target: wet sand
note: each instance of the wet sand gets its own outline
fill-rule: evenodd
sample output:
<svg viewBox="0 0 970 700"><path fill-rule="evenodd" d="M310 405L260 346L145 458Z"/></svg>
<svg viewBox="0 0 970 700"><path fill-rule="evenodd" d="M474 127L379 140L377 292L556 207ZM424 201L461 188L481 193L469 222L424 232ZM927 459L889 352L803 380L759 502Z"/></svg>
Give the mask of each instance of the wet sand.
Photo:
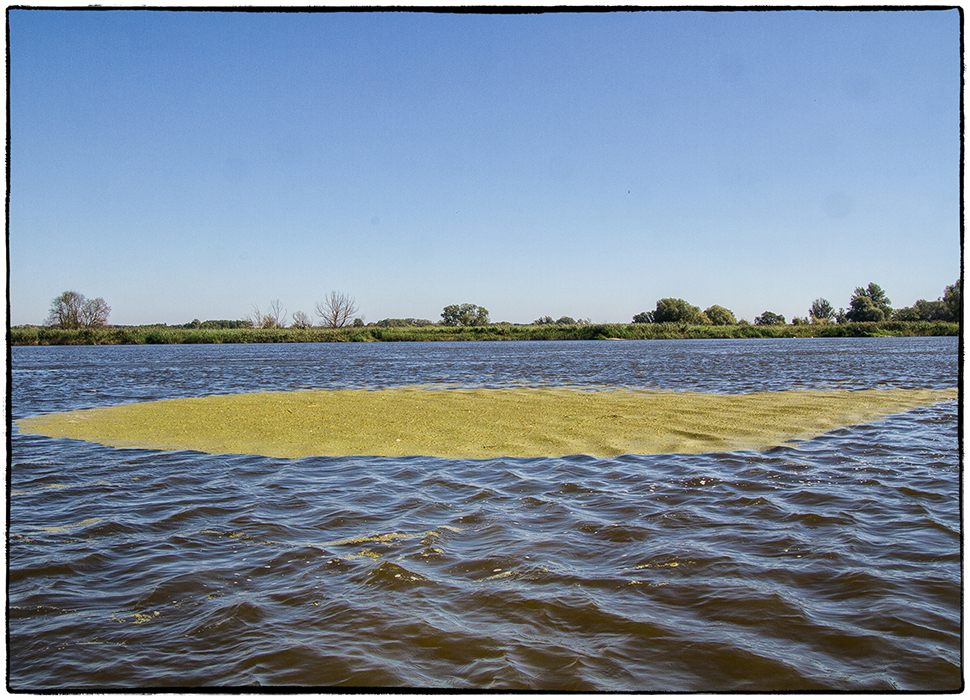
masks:
<svg viewBox="0 0 970 700"><path fill-rule="evenodd" d="M118 447L198 451L215 454L254 454L288 459L314 455L436 456L450 458L534 457L582 454L605 457L628 454L696 453L764 449L956 397L957 389L840 391L798 390L731 395L707 393L628 390L582 390L562 388L436 389L406 387L377 390L299 391L238 394L137 403L36 416L15 421L21 433L76 439Z"/></svg>

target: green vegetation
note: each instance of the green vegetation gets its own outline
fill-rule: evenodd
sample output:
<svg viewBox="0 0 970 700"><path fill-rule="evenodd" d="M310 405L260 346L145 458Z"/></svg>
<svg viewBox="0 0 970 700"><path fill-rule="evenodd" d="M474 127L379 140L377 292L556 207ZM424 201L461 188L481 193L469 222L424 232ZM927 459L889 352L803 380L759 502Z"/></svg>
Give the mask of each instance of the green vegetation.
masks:
<svg viewBox="0 0 970 700"><path fill-rule="evenodd" d="M814 323L825 322L830 322L835 319L836 313L829 301L823 298L817 298L812 304L809 310L809 317Z"/></svg>
<svg viewBox="0 0 970 700"><path fill-rule="evenodd" d="M808 318L794 318L789 325L781 315L766 310L752 324L715 304L703 311L681 299L660 298L654 311L635 314L632 324L594 324L587 319L541 317L529 325L514 325L508 322L490 323L488 309L471 303L445 306L439 323L417 318L388 318L367 325L360 317L349 321L357 309L353 298L335 291L315 308L324 324L313 327L307 314L294 312L292 325L287 328L280 300L273 301L267 315L255 308L248 320L194 321L182 325L108 326L103 322L110 310L101 298L89 302L76 292L66 292L54 300L46 326L18 326L10 329L9 340L12 345L64 345L231 343L523 340L680 339L907 336L958 336L962 314L962 281L947 286L942 298L934 302L919 299L913 307L893 311L886 293L874 283L856 289L848 312L841 308L837 313L827 299L817 298L811 305Z"/></svg>
<svg viewBox="0 0 970 700"><path fill-rule="evenodd" d="M785 324L785 320L784 316L768 311L766 311L755 319L755 325L762 326L770 326L783 325Z"/></svg>
<svg viewBox="0 0 970 700"><path fill-rule="evenodd" d="M714 305L703 311L703 316L707 317L711 324L720 326L737 325L737 321L733 312L719 305Z"/></svg>
<svg viewBox="0 0 970 700"><path fill-rule="evenodd" d="M658 324L671 323L683 323L698 325L710 323L710 319L706 317L699 307L691 305L682 299L664 298L657 301L656 308L653 312L643 312L634 316L634 323L654 323Z"/></svg>
<svg viewBox="0 0 970 700"><path fill-rule="evenodd" d="M459 305L455 304L447 306L443 310L441 316L443 325L448 326L468 327L470 326L479 327L488 325L489 321L489 315L488 310L483 307L472 304L464 303Z"/></svg>
<svg viewBox="0 0 970 700"><path fill-rule="evenodd" d="M918 300L913 306L896 310L893 314L893 320L906 321L934 321L938 320L951 321L959 320L962 312L962 283L959 279L955 284L946 287L942 298L936 301Z"/></svg>
<svg viewBox="0 0 970 700"><path fill-rule="evenodd" d="M199 329L220 329L253 328L252 322L248 320L208 320L204 322L200 322L197 318L191 322L180 326L171 326L174 328Z"/></svg>
<svg viewBox="0 0 970 700"><path fill-rule="evenodd" d="M482 326L374 326L334 328L192 328L161 326L114 327L70 329L18 325L10 330L11 345L77 345L235 343L427 341L502 340L561 340L759 338L911 336L959 336L959 324L943 321L885 321L836 324L765 325L742 324L721 326L666 323L559 325L551 324L521 326L502 324Z"/></svg>
<svg viewBox="0 0 970 700"><path fill-rule="evenodd" d="M880 286L871 282L866 288L859 287L855 289L853 296L850 302L850 310L845 315L846 319L853 322L882 321L892 318L892 310L890 301Z"/></svg>

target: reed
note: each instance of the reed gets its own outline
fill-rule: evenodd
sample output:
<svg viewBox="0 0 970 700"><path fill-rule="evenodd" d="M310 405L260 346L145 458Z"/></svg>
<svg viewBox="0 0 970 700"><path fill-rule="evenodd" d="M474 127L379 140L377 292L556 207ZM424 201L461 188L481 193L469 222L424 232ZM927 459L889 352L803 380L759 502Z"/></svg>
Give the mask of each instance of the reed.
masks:
<svg viewBox="0 0 970 700"><path fill-rule="evenodd" d="M960 329L959 324L941 321L890 321L819 325L812 324L767 326L745 325L721 326L673 323L635 324L541 325L518 326L505 324L465 327L435 325L398 327L294 328L257 329L253 328L181 328L162 326L112 327L76 329L71 330L32 326L11 327L8 338L11 345L115 345L318 342L376 342L545 340L670 339L736 339L745 338L958 336Z"/></svg>

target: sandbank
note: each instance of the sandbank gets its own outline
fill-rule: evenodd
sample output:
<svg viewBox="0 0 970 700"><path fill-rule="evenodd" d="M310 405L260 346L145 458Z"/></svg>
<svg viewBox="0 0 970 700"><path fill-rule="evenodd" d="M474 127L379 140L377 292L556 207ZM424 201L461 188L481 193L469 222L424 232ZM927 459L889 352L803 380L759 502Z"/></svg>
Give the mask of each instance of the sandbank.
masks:
<svg viewBox="0 0 970 700"><path fill-rule="evenodd" d="M119 405L28 417L14 422L21 433L82 440L122 448L198 451L213 454L251 454L286 458L365 455L384 456L424 455L449 458L550 457L578 454L606 457L628 454L696 453L764 449L958 397L958 390L897 389L850 391L797 390L736 394L617 389L592 391L566 388L430 389L422 386L373 390L317 390L220 395Z"/></svg>

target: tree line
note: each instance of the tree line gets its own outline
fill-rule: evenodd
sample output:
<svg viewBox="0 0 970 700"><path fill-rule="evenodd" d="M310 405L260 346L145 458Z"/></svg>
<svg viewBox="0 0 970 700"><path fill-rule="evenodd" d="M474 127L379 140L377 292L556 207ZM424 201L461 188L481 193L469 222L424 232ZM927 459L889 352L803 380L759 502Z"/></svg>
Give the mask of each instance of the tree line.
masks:
<svg viewBox="0 0 970 700"><path fill-rule="evenodd" d="M827 299L819 298L813 301L806 316L792 319L792 325L861 322L906 321L942 321L959 323L962 315L962 280L958 280L953 284L945 287L943 296L936 301L918 300L913 306L893 310L890 300L883 289L876 283L870 283L865 287L856 287L850 300L848 309L841 308L837 311ZM690 325L706 325L729 326L747 324L745 320L738 321L730 310L716 304L703 311L698 307L678 298L665 298L657 301L655 310L636 314L633 318L633 323L682 323ZM754 325L786 325L785 316L766 310L754 320Z"/></svg>
<svg viewBox="0 0 970 700"><path fill-rule="evenodd" d="M962 279L945 287L943 295L935 301L919 300L912 306L894 310L884 290L876 282L855 289L847 308L835 309L827 299L818 298L813 301L806 317L792 318L791 325L898 321L902 322L935 321L960 323L962 315ZM324 300L316 303L315 311L322 328L338 329L350 326L360 328L368 326L381 328L422 327L436 325L455 327L481 327L491 325L513 325L506 322L491 324L488 309L479 305L466 303L445 306L437 323L427 319L384 319L368 325L357 314L358 308L354 297L333 290ZM733 312L723 306L713 305L704 310L678 298L664 298L657 301L655 310L633 315L633 324L678 324L723 326L750 325L745 319L738 321ZM61 329L101 328L106 326L110 308L103 298L89 299L75 291L67 291L52 300L49 314L43 325ZM242 320L201 321L197 319L174 328L201 329L284 329L288 327L287 312L278 300L273 300L265 313L254 304L252 313ZM590 326L590 320L563 316L556 320L549 316L541 316L530 325L539 326ZM754 326L786 325L785 317L769 310L754 318ZM311 316L297 310L288 318L292 328L309 329L314 327Z"/></svg>

